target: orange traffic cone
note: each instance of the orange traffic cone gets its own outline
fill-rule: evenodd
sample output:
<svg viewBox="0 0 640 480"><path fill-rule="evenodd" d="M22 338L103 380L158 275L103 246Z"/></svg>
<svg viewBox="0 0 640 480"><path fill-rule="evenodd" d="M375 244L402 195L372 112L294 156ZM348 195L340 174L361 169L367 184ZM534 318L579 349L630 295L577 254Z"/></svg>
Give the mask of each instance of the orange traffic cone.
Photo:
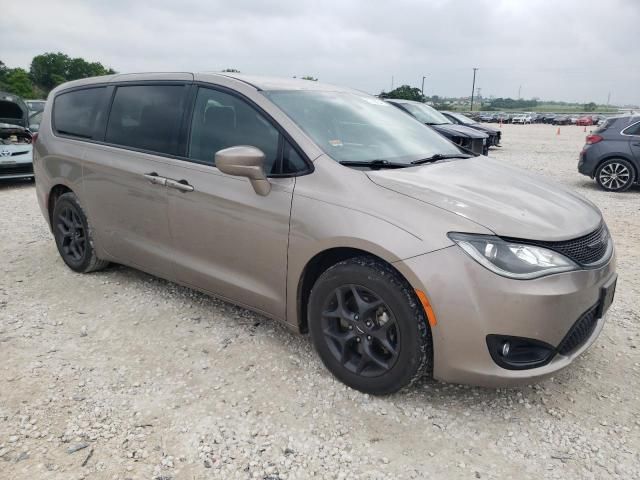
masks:
<svg viewBox="0 0 640 480"><path fill-rule="evenodd" d="M560 135L560 127L558 127L557 130L556 135Z"/></svg>

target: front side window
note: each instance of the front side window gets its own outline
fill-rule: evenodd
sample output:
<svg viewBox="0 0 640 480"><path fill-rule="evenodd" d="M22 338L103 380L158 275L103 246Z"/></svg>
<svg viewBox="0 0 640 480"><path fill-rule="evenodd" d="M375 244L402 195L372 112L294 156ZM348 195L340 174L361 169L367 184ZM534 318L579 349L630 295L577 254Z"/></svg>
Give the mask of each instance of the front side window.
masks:
<svg viewBox="0 0 640 480"><path fill-rule="evenodd" d="M105 142L150 151L174 155L178 153L178 139L181 120L184 108L186 86L178 85L140 85L136 86L121 86L117 88L109 118Z"/></svg>
<svg viewBox="0 0 640 480"><path fill-rule="evenodd" d="M417 121L390 104L374 97L363 94L340 92L316 91L267 91L263 93L309 135L320 148L337 162L367 162L378 160L407 163L437 154L461 154L460 149L431 129Z"/></svg>
<svg viewBox="0 0 640 480"><path fill-rule="evenodd" d="M81 138L91 139L96 136L96 126L103 120L106 110L104 104L105 87L97 87L71 91L57 96L54 101L53 114L53 123L55 131L59 134L73 136Z"/></svg>
<svg viewBox="0 0 640 480"><path fill-rule="evenodd" d="M254 108L238 97L219 91L205 88L201 88L198 92L194 108L189 146L189 157L207 164L214 165L214 158L217 151L230 147L245 145L256 147L265 154L265 172L274 173L277 168L277 161L279 153L279 132L265 117Z"/></svg>

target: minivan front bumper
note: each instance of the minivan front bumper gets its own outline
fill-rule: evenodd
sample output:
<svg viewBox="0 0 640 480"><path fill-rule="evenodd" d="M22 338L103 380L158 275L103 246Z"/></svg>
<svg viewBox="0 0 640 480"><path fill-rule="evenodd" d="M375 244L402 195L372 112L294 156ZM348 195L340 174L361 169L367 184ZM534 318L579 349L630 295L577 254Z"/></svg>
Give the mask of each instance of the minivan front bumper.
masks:
<svg viewBox="0 0 640 480"><path fill-rule="evenodd" d="M600 301L603 286L615 277L615 259L613 255L606 265L599 268L557 274L530 280L515 280L499 276L483 267L455 245L441 250L398 262L394 265L414 286L427 294L437 322L432 328L434 355L433 373L435 378L449 382L495 387L529 383L548 376L567 366L593 343L602 329L605 315L594 319L595 323L571 350L563 354L554 351L552 358L541 366L523 369L502 368L492 357L487 338L496 335L503 337L519 337L540 342L557 349L579 320Z"/></svg>

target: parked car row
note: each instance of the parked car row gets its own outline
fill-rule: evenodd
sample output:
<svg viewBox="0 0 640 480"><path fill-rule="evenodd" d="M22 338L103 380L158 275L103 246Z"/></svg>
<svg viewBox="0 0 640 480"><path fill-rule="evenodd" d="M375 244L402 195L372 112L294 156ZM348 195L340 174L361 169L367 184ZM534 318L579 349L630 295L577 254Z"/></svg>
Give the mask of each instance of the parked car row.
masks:
<svg viewBox="0 0 640 480"><path fill-rule="evenodd" d="M471 114L472 118L487 123L506 123L521 124L542 123L558 125L567 125L574 124L584 126L597 125L607 117L595 114L591 115L575 115L548 113L535 113L531 112L519 113L488 112Z"/></svg>
<svg viewBox="0 0 640 480"><path fill-rule="evenodd" d="M389 99L388 102L402 110L426 125L432 128L445 137L449 139L459 146L475 155L487 155L489 146L488 141L489 135L484 132L453 121L442 113L432 107L420 102L408 100L396 99Z"/></svg>

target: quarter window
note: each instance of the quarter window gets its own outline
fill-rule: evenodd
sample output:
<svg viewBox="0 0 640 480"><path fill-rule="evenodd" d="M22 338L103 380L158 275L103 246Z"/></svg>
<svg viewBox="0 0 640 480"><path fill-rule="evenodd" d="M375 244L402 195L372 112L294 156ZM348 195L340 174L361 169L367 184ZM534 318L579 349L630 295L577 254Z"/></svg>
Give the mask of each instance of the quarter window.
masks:
<svg viewBox="0 0 640 480"><path fill-rule="evenodd" d="M103 122L106 110L104 101L105 99L106 87L99 87L97 88L90 88L63 93L59 95L55 98L53 110L53 124L56 132L60 134L90 139L96 138L96 126Z"/></svg>
<svg viewBox="0 0 640 480"><path fill-rule="evenodd" d="M247 145L257 147L265 153L265 172L274 173L277 168L277 160L279 152L279 132L263 115L244 101L232 95L211 89L201 88L198 92L195 104L192 122L189 155L192 159L213 165L215 153L220 150L234 146Z"/></svg>
<svg viewBox="0 0 640 480"><path fill-rule="evenodd" d="M623 133L629 135L633 135L640 136L640 122L637 123L625 129Z"/></svg>
<svg viewBox="0 0 640 480"><path fill-rule="evenodd" d="M136 86L121 86L117 88L109 118L105 142L150 151L174 155L178 153L178 140L185 99L186 86L176 85L141 85Z"/></svg>

